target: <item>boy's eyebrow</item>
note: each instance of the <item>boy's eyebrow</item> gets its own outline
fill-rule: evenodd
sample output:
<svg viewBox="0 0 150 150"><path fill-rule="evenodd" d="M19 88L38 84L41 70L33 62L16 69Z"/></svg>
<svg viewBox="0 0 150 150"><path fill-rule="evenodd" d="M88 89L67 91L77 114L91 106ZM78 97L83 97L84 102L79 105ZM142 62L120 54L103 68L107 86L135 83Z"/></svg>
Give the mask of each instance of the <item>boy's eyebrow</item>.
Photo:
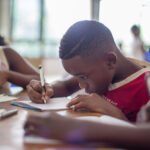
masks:
<svg viewBox="0 0 150 150"><path fill-rule="evenodd" d="M83 73L78 73L74 74L74 76L80 76L85 74Z"/></svg>

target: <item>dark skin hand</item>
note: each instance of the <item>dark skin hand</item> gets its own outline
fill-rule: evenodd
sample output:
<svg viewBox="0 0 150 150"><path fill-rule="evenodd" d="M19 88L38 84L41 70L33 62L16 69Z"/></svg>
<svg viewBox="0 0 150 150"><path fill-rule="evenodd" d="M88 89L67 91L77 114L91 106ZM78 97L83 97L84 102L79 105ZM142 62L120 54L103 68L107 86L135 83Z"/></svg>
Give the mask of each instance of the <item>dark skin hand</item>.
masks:
<svg viewBox="0 0 150 150"><path fill-rule="evenodd" d="M58 115L54 113L43 113L37 116L29 115L24 125L25 135L34 135L39 136L50 139L56 139L71 143L78 143L91 142L93 141L110 143L120 145L123 147L139 147L137 148L144 147L149 147L150 149L150 127L148 126L139 126L135 127L110 125L103 123L99 123L82 120L72 119L74 118L65 117Z"/></svg>
<svg viewBox="0 0 150 150"><path fill-rule="evenodd" d="M70 103L68 103L67 107L75 106L73 108L73 110L77 111L76 110L80 109L85 108L93 112L96 112L112 116L114 116L114 117L122 119L127 120L127 119L124 115L118 108L114 106L109 102L104 99L104 97L97 95L99 94L93 93L94 94L86 95L79 95L74 98Z"/></svg>
<svg viewBox="0 0 150 150"><path fill-rule="evenodd" d="M36 80L31 80L27 87L27 89L28 95L31 100L32 101L36 103L43 103L43 98L45 98L47 102L51 97L59 97L68 96L74 92L78 90L79 90L79 88L77 80L73 77L70 77L65 80L63 81L58 81L54 83L50 84L45 84L46 91L43 90L41 86L41 82Z"/></svg>
<svg viewBox="0 0 150 150"><path fill-rule="evenodd" d="M25 131L25 135L34 135L41 136L47 138L53 137L57 139L60 138L60 139L63 138L64 133L68 131L69 130L69 126L70 122L67 118L61 117L61 116L54 113L43 113L37 116L32 116L32 115L27 118L27 121L24 126ZM70 131L71 131L74 125L72 126L70 126ZM35 130L31 130L30 127L31 125L34 129ZM40 118L40 121L36 121L39 120ZM63 131L62 129L63 127ZM62 138L61 136L62 134Z"/></svg>
<svg viewBox="0 0 150 150"><path fill-rule="evenodd" d="M41 82L40 81L32 80L31 80L29 85L27 86L27 90L29 98L33 101L31 102L37 103L41 103L45 102L43 100L45 97L46 101L50 100L48 99L54 95L54 90L47 84L45 84L45 90L46 88L45 92L41 85Z"/></svg>

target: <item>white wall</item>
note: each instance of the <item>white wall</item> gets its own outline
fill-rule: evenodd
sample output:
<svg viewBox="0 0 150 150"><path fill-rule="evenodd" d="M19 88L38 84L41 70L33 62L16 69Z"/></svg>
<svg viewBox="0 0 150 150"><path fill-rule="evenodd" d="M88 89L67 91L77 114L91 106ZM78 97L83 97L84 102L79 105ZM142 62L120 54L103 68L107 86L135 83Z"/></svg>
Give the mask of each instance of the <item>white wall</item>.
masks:
<svg viewBox="0 0 150 150"><path fill-rule="evenodd" d="M6 38L7 39L11 38L10 37L10 31L11 25L10 20L11 22L10 17L10 4L11 0L0 0L0 34Z"/></svg>

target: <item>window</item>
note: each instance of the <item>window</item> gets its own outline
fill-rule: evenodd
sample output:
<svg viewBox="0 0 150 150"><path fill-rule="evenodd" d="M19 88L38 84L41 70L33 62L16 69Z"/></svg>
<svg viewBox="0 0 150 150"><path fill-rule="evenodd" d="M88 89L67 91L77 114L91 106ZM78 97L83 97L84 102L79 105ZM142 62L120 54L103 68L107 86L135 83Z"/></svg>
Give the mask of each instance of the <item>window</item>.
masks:
<svg viewBox="0 0 150 150"><path fill-rule="evenodd" d="M124 50L125 50L124 53L128 55L130 55L130 44L132 36L130 30L131 26L134 24L140 25L141 28L142 38L145 42L146 44L150 44L150 32L149 28L150 24L148 17L149 19L150 9L150 4L149 0L105 0L101 0L100 5L100 21L104 23L107 27L108 26L112 33L116 41L116 43L123 42Z"/></svg>
<svg viewBox="0 0 150 150"><path fill-rule="evenodd" d="M80 20L83 20L90 19L90 0L34 0L30 0L30 2L26 0L13 0L12 7L12 30L11 34L13 43L13 46L21 55L29 57L39 57L44 56L48 57L51 56L56 57L58 56L58 52L60 40L63 35L68 28L74 23Z"/></svg>

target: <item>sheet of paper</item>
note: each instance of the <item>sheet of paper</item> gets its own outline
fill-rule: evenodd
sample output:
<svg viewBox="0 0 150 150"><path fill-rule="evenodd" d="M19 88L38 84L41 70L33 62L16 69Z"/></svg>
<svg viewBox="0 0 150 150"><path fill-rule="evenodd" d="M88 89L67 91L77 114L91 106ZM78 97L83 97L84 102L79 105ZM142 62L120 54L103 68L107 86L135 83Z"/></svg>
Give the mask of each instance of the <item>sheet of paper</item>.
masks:
<svg viewBox="0 0 150 150"><path fill-rule="evenodd" d="M0 115L5 112L7 111L4 109L0 109Z"/></svg>
<svg viewBox="0 0 150 150"><path fill-rule="evenodd" d="M56 110L63 109L67 109L66 105L70 102L70 99L66 97L62 97L58 98L54 98L50 99L48 103L44 104L40 104L34 103L29 100L25 101L21 101L13 102L13 104L15 103L17 105L22 107L25 106L27 108L36 108L42 110Z"/></svg>
<svg viewBox="0 0 150 150"><path fill-rule="evenodd" d="M135 125L129 122L115 118L107 115L104 115L99 117L95 116L86 116L82 117L81 115L81 117L77 117L77 119L84 120L92 121L97 122L103 123L111 125L127 126L131 127L135 127Z"/></svg>
<svg viewBox="0 0 150 150"><path fill-rule="evenodd" d="M5 95L4 94L0 94L0 102L5 102L17 99L17 97Z"/></svg>
<svg viewBox="0 0 150 150"><path fill-rule="evenodd" d="M33 144L31 143L38 144L62 144L62 142L58 140L52 139L48 139L36 136L25 136L24 138L24 142L30 144L28 143Z"/></svg>

